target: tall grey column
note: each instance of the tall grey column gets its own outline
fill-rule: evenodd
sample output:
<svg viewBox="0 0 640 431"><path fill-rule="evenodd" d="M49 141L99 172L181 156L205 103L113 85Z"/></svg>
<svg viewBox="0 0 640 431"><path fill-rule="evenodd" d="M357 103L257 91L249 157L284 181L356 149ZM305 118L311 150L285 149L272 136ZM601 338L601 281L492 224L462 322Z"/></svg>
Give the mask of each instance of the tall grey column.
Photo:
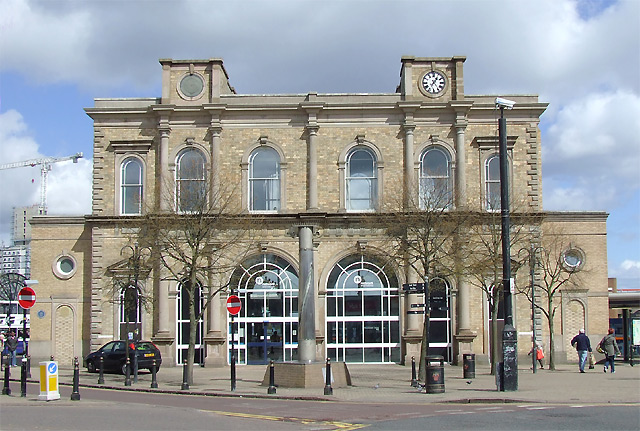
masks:
<svg viewBox="0 0 640 431"><path fill-rule="evenodd" d="M298 354L299 362L308 363L314 362L316 358L315 321L315 298L313 243L313 226L301 226L298 233L299 241L299 255L300 267L299 290L298 306L299 310L298 335Z"/></svg>
<svg viewBox="0 0 640 431"><path fill-rule="evenodd" d="M221 204L220 200L219 177L220 139L221 128L216 126L210 127L211 139L210 150L211 158L210 181L210 206L216 207Z"/></svg>
<svg viewBox="0 0 640 431"><path fill-rule="evenodd" d="M456 198L455 202L458 209L461 209L467 206L466 179L465 167L466 165L465 142L465 137L466 121L464 122L456 122L456 138L455 142L456 148L456 153L455 192Z"/></svg>
<svg viewBox="0 0 640 431"><path fill-rule="evenodd" d="M406 210L416 206L412 198L414 195L414 159L413 155L414 147L414 134L415 126L411 124L405 124L404 127L405 134L404 153L404 178L403 203Z"/></svg>
<svg viewBox="0 0 640 431"><path fill-rule="evenodd" d="M318 186L317 179L318 175L317 156L317 136L318 126L307 126L308 138L308 163L307 180L308 184L307 197L307 210L318 210Z"/></svg>
<svg viewBox="0 0 640 431"><path fill-rule="evenodd" d="M170 205L172 201L169 188L170 184L168 172L169 141L170 129L167 124L161 124L165 122L161 122L160 132L161 134L160 144L159 165L158 169L160 170L159 181L160 181L159 194L158 198L160 202L159 208L163 212L167 212L171 209Z"/></svg>

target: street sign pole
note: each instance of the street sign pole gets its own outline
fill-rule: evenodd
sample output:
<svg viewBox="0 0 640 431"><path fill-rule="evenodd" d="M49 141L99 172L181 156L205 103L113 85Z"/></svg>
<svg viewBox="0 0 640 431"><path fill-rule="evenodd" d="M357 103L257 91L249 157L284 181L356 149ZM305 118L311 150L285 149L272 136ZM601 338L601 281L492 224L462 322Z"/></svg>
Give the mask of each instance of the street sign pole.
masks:
<svg viewBox="0 0 640 431"><path fill-rule="evenodd" d="M231 356L230 360L231 370L231 391L235 391L236 387L236 369L235 364L236 360L235 353L235 316L240 312L242 305L239 297L233 294L227 299L227 309L231 316Z"/></svg>

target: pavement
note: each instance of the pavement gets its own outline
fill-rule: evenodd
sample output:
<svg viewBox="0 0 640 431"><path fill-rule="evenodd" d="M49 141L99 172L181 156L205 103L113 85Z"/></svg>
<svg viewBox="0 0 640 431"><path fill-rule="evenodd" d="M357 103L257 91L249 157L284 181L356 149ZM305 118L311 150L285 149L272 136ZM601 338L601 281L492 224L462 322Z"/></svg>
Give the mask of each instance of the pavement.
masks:
<svg viewBox="0 0 640 431"><path fill-rule="evenodd" d="M601 404L640 404L640 365L631 366L621 362L616 364L616 373L604 373L602 364L584 373L579 373L577 364L559 364L556 370L538 369L536 373L532 372L530 363L519 363L518 378L518 389L514 391L497 391L495 376L490 373L489 365L476 363L475 378L463 378L463 367L444 364L445 393L426 393L424 388L411 387L411 367L394 364L348 364L353 386L333 389L333 395L324 395L324 388L292 388L276 387L276 394L267 394L267 386L261 386L268 366L264 365L237 366L236 391L230 389L230 368L194 367L193 383L186 390L182 389L183 367L162 367L157 374L158 389L151 389L152 375L145 370L139 373L137 382L124 386L125 377L119 374L104 373L104 384L98 384L98 374L79 369L79 394L86 387L136 391L178 393L229 397L299 399L370 403L442 403L447 402L470 403L516 403ZM73 386L73 368L59 368L59 385ZM12 368L11 384L12 396L20 394L20 368ZM37 382L39 378L38 368L34 365L30 382Z"/></svg>

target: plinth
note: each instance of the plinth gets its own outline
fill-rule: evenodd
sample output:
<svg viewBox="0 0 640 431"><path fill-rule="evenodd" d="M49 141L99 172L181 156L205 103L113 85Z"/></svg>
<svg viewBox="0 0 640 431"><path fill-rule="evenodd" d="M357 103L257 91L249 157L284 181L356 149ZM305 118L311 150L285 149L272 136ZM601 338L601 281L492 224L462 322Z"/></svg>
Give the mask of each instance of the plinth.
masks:
<svg viewBox="0 0 640 431"><path fill-rule="evenodd" d="M325 370L326 364L323 362L301 363L293 362L276 362L274 365L274 382L277 387L292 388L324 388L326 382L325 377ZM342 362L331 362L332 385L333 388L347 387L352 385L350 375L346 363ZM267 365L264 377L262 382L262 386L269 386L269 365Z"/></svg>

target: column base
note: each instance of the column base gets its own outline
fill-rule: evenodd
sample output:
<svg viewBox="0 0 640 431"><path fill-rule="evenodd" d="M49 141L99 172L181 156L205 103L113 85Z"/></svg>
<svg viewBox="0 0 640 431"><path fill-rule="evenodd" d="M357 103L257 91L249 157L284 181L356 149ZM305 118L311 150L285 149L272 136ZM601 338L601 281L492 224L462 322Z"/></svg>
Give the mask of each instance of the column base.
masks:
<svg viewBox="0 0 640 431"><path fill-rule="evenodd" d="M466 353L473 353L472 344L474 340L478 335L467 329L463 329L459 333L454 335L455 342L453 360L454 365L462 364L462 355Z"/></svg>

